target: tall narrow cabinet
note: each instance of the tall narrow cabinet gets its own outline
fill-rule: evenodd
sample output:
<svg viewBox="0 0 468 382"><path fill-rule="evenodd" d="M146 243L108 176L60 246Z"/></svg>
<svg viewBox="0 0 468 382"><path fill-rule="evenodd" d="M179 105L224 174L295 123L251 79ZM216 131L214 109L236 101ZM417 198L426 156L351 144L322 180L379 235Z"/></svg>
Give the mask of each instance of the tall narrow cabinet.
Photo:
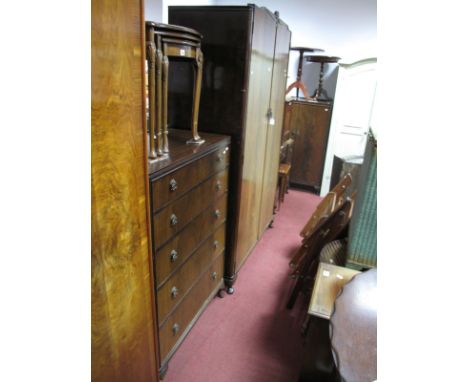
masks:
<svg viewBox="0 0 468 382"><path fill-rule="evenodd" d="M225 281L231 292L237 273L261 236L272 221L277 180L285 92L291 33L287 25L279 19L278 15L254 5L241 6L179 6L169 7L169 23L193 28L202 34L202 49L204 56L203 80L199 116L199 131L231 135L231 152L226 251Z"/></svg>

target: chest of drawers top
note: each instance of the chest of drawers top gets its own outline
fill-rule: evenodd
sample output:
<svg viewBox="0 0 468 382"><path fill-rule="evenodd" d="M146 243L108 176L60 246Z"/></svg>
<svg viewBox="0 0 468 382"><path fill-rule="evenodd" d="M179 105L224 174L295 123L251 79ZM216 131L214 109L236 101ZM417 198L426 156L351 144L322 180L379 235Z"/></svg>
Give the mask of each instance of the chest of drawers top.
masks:
<svg viewBox="0 0 468 382"><path fill-rule="evenodd" d="M222 135L203 133L202 137L205 141L205 143L198 145L189 144L185 143L191 138L191 132L186 130L169 129L169 148L170 152L168 157L164 159L152 160L149 161L148 169L150 180L156 180L185 166L191 162L195 161L215 151L226 148L230 143L230 137ZM226 151L224 160L229 160L229 153ZM214 156L214 160L219 162L219 156Z"/></svg>

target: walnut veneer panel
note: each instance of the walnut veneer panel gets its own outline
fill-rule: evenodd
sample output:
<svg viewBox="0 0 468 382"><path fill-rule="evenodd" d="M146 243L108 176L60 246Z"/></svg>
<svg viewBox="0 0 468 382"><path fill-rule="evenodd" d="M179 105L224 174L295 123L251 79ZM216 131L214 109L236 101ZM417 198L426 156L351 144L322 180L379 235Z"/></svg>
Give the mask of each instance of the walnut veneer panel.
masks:
<svg viewBox="0 0 468 382"><path fill-rule="evenodd" d="M155 330L149 245L147 176L146 167L143 74L143 32L142 2L137 0L122 0L117 7L112 0L92 0L92 7L92 109L91 228L92 239L91 258L91 363L91 379L96 382L157 381L157 349L155 345Z"/></svg>
<svg viewBox="0 0 468 382"><path fill-rule="evenodd" d="M224 264L224 256L220 255L210 267L200 278L183 301L168 318L160 329L160 345L161 357L164 363L169 356L171 352L176 346L178 341L185 336L187 330L189 330L196 320L198 311L200 312L213 294L222 284L222 279Z"/></svg>
<svg viewBox="0 0 468 382"><path fill-rule="evenodd" d="M156 281L159 288L167 279L170 275L178 269L193 252L203 240L205 240L215 227L225 222L225 219L215 219L214 211L220 210L221 216L225 217L227 208L227 199L224 197L215 202L214 207L207 209L197 217L184 229L175 237L162 247L156 251L155 264L156 262ZM173 251L176 251L176 257L173 261Z"/></svg>
<svg viewBox="0 0 468 382"><path fill-rule="evenodd" d="M224 252L225 236L225 225L223 224L217 231L206 240L202 244L174 275L157 291L158 305L158 315L159 325L162 325L165 319L172 309L183 300L185 296L199 276L217 256Z"/></svg>

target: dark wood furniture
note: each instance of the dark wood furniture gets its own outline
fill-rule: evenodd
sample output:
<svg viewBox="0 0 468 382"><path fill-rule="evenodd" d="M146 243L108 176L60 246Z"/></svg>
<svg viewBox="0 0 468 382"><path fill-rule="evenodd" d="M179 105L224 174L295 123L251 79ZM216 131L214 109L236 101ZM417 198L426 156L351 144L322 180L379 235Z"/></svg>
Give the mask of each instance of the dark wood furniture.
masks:
<svg viewBox="0 0 468 382"><path fill-rule="evenodd" d="M329 101L330 99L327 94L323 87L324 63L337 63L341 58L339 57L319 55L312 55L306 57L307 62L311 62L320 63L320 67L319 82L318 86L314 93L310 98L315 101ZM324 97L321 96L324 95Z"/></svg>
<svg viewBox="0 0 468 382"><path fill-rule="evenodd" d="M170 25L146 21L146 40L148 67L149 117L149 158L154 159L167 155L169 151L168 138L168 111L169 73L170 59L182 59L191 61L195 71L193 89L193 104L191 108L191 127L192 135L186 143L200 144L204 142L198 134L198 116L203 66L203 55L201 49L201 35L195 30L175 25Z"/></svg>
<svg viewBox="0 0 468 382"><path fill-rule="evenodd" d="M304 354L299 381L304 382L322 381L331 382L341 382L341 378L334 362L329 331L329 320L333 311L335 299L339 294L344 284L348 282L355 276L360 273L359 271L321 262L318 268L314 284L313 293L310 302L308 312L308 321Z"/></svg>
<svg viewBox="0 0 468 382"><path fill-rule="evenodd" d="M287 129L292 131L294 135L294 142L292 158L290 180L291 186L308 190L319 193L321 186L330 126L332 108L332 104L327 102L316 102L301 100L292 100L285 103L285 113L289 116L284 122L288 124Z"/></svg>
<svg viewBox="0 0 468 382"><path fill-rule="evenodd" d="M336 364L340 374L346 381L356 381L369 382L377 380L377 312L376 305L377 269L372 269L355 276L349 283L345 285L342 292L335 301L335 309L331 316L330 321L331 344L335 357Z"/></svg>
<svg viewBox="0 0 468 382"><path fill-rule="evenodd" d="M161 375L165 373L169 360L209 302L224 286L223 278L227 207L229 168L229 137L210 134L204 134L205 144L195 146L185 144L192 134L187 130L169 130L169 141L171 150L167 159L151 161L149 167L151 202L153 249L157 314Z"/></svg>
<svg viewBox="0 0 468 382"><path fill-rule="evenodd" d="M302 91L305 98L309 98L310 96L306 86L302 81L302 70L304 54L306 52L323 52L323 49L316 48L300 47L291 47L290 50L299 52L299 57L297 75L296 81L289 85L286 91L286 95L287 94L296 87L296 98L299 98L299 89Z"/></svg>
<svg viewBox="0 0 468 382"><path fill-rule="evenodd" d="M121 0L118 5L112 0L92 0L91 61L92 66L91 113L91 327L91 380L98 382L157 382L157 350L155 339L157 331L153 299L151 256L149 234L149 210L144 91L144 34L143 5L141 0Z"/></svg>
<svg viewBox="0 0 468 382"><path fill-rule="evenodd" d="M229 211L225 281L230 287L229 292L233 292L232 286L240 268L265 230L272 223L278 176L279 156L290 43L290 31L277 15L254 5L241 6L209 6L169 7L169 22L195 29L203 35L204 73L200 105L199 124L200 131L226 134L232 137L232 145L230 179Z"/></svg>

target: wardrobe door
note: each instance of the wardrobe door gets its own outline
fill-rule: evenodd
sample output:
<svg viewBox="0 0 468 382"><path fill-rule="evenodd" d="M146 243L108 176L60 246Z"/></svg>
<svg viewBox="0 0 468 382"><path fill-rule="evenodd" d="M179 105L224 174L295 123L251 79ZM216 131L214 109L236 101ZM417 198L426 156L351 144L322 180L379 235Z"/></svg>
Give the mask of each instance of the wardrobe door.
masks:
<svg viewBox="0 0 468 382"><path fill-rule="evenodd" d="M275 52L272 77L270 104L272 118L267 125L267 136L265 158L260 215L258 234L259 239L272 220L274 207L278 176L278 172L284 107L285 91L286 87L289 57L289 52L291 33L286 24L279 21L277 27L276 35Z"/></svg>
<svg viewBox="0 0 468 382"><path fill-rule="evenodd" d="M241 184L239 222L236 252L236 270L238 270L258 240L258 234L265 155L265 151L267 136L267 113L270 102L271 78L272 74L275 43L276 21L273 14L261 8L255 8L251 54L250 71L250 78L248 92L248 101L243 153L243 164Z"/></svg>
<svg viewBox="0 0 468 382"><path fill-rule="evenodd" d="M91 168L91 340L91 380L97 382L157 382L157 347L155 341L154 301L150 253L148 209L148 185L144 99L144 61L143 12L141 0L120 0L117 5L113 0L92 0L92 24L91 43L92 61Z"/></svg>

